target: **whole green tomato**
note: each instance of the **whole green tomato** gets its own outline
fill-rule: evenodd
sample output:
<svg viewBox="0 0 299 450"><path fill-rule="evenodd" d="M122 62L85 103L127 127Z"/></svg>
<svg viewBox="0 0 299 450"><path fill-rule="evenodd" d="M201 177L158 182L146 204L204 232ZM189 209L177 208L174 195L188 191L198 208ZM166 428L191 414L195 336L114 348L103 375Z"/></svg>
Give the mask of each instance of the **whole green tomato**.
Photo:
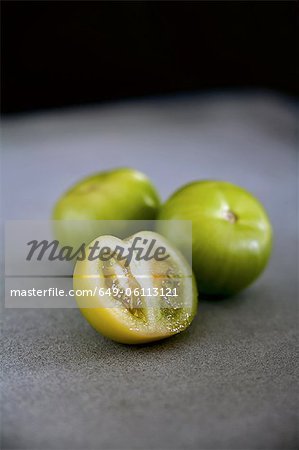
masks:
<svg viewBox="0 0 299 450"><path fill-rule="evenodd" d="M221 181L197 181L182 187L167 200L160 212L159 219L164 220L192 220L192 263L196 278L199 291L209 295L226 296L234 294L245 288L259 276L267 264L270 256L272 244L272 228L268 217L261 203L246 190L230 183ZM171 227L171 222L163 222L159 231L178 245L183 236L178 236L175 232L175 227Z"/></svg>
<svg viewBox="0 0 299 450"><path fill-rule="evenodd" d="M77 247L84 243L88 243L98 235L110 233L110 234L121 235L135 230L128 229L128 225L123 222L108 223L95 221L118 221L151 220L156 218L160 205L160 198L155 188L149 179L142 173L130 168L119 168L115 170L97 173L81 180L60 197L53 210L52 218L56 221L54 227L54 233L62 246L69 245L73 247Z"/></svg>

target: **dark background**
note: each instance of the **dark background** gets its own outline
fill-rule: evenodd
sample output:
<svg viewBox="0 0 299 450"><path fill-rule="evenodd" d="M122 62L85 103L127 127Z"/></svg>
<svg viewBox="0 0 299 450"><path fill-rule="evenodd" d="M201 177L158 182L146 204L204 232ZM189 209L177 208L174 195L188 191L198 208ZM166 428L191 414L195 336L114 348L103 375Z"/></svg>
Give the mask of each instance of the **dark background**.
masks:
<svg viewBox="0 0 299 450"><path fill-rule="evenodd" d="M296 43L296 2L40 2L2 1L2 110L4 114L69 105L99 102L123 98L181 91L246 87L258 87L278 90L291 95L298 93L295 79Z"/></svg>

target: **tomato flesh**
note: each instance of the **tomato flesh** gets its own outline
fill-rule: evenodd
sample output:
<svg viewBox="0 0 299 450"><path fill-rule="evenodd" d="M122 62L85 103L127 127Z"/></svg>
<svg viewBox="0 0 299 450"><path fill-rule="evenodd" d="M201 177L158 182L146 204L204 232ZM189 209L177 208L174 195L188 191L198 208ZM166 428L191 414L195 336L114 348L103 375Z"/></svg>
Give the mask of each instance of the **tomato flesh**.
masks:
<svg viewBox="0 0 299 450"><path fill-rule="evenodd" d="M89 260L87 251L87 257L82 261L77 261L74 272L74 289L81 292L85 290L94 294L86 296L77 296L77 303L83 315L96 330L105 336L119 342L128 344L149 342L166 338L187 328L194 318L197 307L197 291L191 267L180 253L164 238L156 233L150 232L141 232L123 241L111 236L102 236L96 239L100 246L104 246L111 249L111 257L106 260ZM139 260L135 254L128 265L124 261L113 256L114 249L118 246L128 249L137 236L149 243L155 239L155 248L162 245L166 250L168 257L164 260Z"/></svg>

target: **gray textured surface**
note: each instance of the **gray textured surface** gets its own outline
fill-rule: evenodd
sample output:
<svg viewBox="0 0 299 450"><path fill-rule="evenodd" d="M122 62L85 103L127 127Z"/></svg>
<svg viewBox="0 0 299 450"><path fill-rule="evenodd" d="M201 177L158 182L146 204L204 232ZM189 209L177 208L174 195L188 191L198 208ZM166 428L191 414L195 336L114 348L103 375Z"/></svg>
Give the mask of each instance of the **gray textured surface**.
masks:
<svg viewBox="0 0 299 450"><path fill-rule="evenodd" d="M295 351L297 340L296 242L297 236L296 162L294 110L287 100L267 94L246 95L222 95L143 102L84 110L21 117L3 123L3 178L5 218L47 218L54 201L69 184L90 172L122 165L134 166L150 175L165 198L180 185L192 179L205 178L225 179L247 187L264 202L273 223L275 234L275 249L268 269L257 283L238 297L221 301L201 301L197 318L188 331L161 343L139 347L122 346L105 340L90 328L77 310L4 310L2 418L3 448L12 449L271 449L293 449L298 445L296 433L297 388Z"/></svg>

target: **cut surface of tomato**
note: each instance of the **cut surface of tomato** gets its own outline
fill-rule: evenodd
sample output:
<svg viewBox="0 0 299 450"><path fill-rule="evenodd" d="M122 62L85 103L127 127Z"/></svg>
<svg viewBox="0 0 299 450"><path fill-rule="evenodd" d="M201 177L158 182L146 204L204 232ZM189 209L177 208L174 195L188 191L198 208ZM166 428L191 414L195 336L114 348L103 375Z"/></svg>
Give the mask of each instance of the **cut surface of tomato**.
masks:
<svg viewBox="0 0 299 450"><path fill-rule="evenodd" d="M105 336L121 343L143 343L163 339L187 329L195 315L197 307L197 291L191 267L179 251L164 238L155 232L142 231L124 241L112 236L101 236L87 246L85 259L76 263L73 280L77 303L83 315L96 330ZM93 253L91 259L91 252L95 245L99 250L101 258L95 258Z"/></svg>

